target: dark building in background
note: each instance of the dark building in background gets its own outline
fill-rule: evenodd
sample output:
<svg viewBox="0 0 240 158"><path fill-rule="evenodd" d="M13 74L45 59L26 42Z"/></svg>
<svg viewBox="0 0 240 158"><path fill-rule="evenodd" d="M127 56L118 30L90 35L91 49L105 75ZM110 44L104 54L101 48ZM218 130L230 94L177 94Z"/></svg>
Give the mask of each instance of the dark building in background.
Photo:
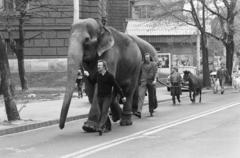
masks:
<svg viewBox="0 0 240 158"><path fill-rule="evenodd" d="M26 58L33 58L37 59L42 58L64 58L67 54L68 40L70 33L70 28L73 21L73 0L59 0L45 1L39 0L40 4L35 1L29 1L27 5L28 9L37 8L29 11L25 19L24 30L25 43L24 53ZM126 23L126 19L129 15L129 0L79 0L79 12L80 18L93 18L99 21L103 18L107 18L107 24L121 31L125 31ZM11 16L6 19L6 16L0 15L0 31L3 36L8 43L9 39L9 34L6 30L7 26L12 30L10 35L13 40L18 41L19 37L18 32L18 22L15 15L18 14L16 7L17 3L13 0L0 0L0 12L4 12L9 11ZM47 5L46 7L42 7L38 8L39 4ZM14 58L14 55L11 56Z"/></svg>
<svg viewBox="0 0 240 158"><path fill-rule="evenodd" d="M113 27L119 30L120 31L125 32L126 27L127 23L126 19L130 17L130 4L129 0L108 0L108 9L107 11L108 15L107 20L108 18L108 25Z"/></svg>

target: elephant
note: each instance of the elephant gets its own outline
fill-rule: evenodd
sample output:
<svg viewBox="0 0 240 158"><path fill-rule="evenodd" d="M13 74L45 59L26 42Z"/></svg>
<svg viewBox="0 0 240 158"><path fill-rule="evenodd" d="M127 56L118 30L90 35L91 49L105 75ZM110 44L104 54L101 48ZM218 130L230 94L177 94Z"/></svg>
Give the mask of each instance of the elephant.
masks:
<svg viewBox="0 0 240 158"><path fill-rule="evenodd" d="M121 87L126 98L126 102L123 105L122 110L119 105L119 100L115 92L112 99L111 108L113 119L114 122L120 120L120 125L125 126L132 125L132 110L133 100L137 101L137 91L138 83L142 61L142 54L147 51L150 51L151 56L156 57L156 51L152 50L155 49L145 41L135 36L131 36L118 31L111 27L104 26L91 17L87 19L81 19L72 25L69 41L67 65L67 81L65 93L60 116L59 126L60 130L64 128L66 119L74 89L75 81L79 66L89 72L90 77L97 72L97 61L100 59L106 60L108 67L108 71L113 75L120 86ZM87 93L91 106L87 121L84 123L83 128L86 132L95 132L100 113L97 101L97 86L92 84L86 80L85 85L86 85ZM143 49L143 48L145 44L147 49Z"/></svg>

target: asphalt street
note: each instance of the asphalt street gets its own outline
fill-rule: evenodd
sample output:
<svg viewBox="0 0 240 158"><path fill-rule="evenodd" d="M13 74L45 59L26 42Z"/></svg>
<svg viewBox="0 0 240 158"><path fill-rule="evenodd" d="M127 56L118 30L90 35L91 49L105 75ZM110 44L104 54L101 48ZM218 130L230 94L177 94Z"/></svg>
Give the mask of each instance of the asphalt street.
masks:
<svg viewBox="0 0 240 158"><path fill-rule="evenodd" d="M121 127L118 123L114 123L112 131L99 136L98 133L84 133L81 128L85 119L83 119L67 123L65 128L61 130L56 125L35 130L8 135L0 137L0 152L1 158L63 158L78 158L82 157L95 158L126 158L130 157L139 158L145 157L158 158L209 158L240 158L240 152L239 148L240 144L240 94L232 90L228 90L224 95L208 93L202 96L203 103L198 103L194 104L190 103L189 98L182 99L181 105L173 106L171 102L164 102L159 105L154 117L149 117L147 111L147 107L145 107L142 120L133 116L134 125L127 127Z"/></svg>

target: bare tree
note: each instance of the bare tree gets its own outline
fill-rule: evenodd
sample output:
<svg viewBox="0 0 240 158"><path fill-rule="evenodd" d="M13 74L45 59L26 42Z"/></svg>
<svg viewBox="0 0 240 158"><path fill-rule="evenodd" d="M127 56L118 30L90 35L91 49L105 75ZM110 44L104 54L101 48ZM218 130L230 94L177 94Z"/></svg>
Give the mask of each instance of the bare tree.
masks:
<svg viewBox="0 0 240 158"><path fill-rule="evenodd" d="M27 90L28 88L27 84L27 80L25 76L24 59L24 29L23 31L24 24L24 20L27 13L27 8L28 0L22 0L14 1L17 3L13 3L15 2L11 0L9 1L4 1L7 8L2 12L2 16L6 23L6 31L8 32L9 40L10 47L16 55L18 62L18 66L19 74L22 90ZM12 27L13 27L11 23L12 21L12 19L16 19L18 22L18 26L19 40L15 41L12 39L11 32L13 30ZM15 5L15 9L14 7Z"/></svg>
<svg viewBox="0 0 240 158"><path fill-rule="evenodd" d="M233 63L234 45L234 35L235 31L234 24L234 19L238 12L236 8L237 0L221 0L223 1L217 0L186 0L188 1L180 0L176 0L175 2L168 4L164 3L160 3L161 8L165 9L164 15L162 12L160 16L171 16L189 25L194 26L198 29L201 34L201 47L202 53L203 75L203 82L205 86L210 86L209 74L208 57L208 52L207 41L208 37L212 37L222 42L225 47L226 51L226 65L229 72L231 75ZM214 18L218 18L218 24L220 27L221 32L215 34L207 30L206 29L206 20L209 24ZM188 3L188 7L182 7L187 5ZM181 7L175 7L179 5Z"/></svg>
<svg viewBox="0 0 240 158"><path fill-rule="evenodd" d="M8 6L13 6L9 8L11 9L5 9L2 13L1 18L2 16L6 23L6 30L8 33L8 35L10 47L16 55L18 62L18 68L19 74L22 90L27 90L28 88L27 79L25 74L24 59L24 43L26 40L30 40L37 37L38 36L42 34L40 33L36 34L26 39L24 36L24 25L26 20L27 20L33 16L39 16L44 17L44 15L38 14L38 11L43 8L51 10L58 11L58 8L57 8L52 5L50 5L50 2L46 1L36 0L16 0L18 1L8 0L10 1L5 1L7 7ZM19 40L15 41L12 37L12 31L16 31L17 29L18 33ZM13 22L14 20L18 22L17 24L17 28L14 27L15 23ZM29 5L30 1L34 4L31 8Z"/></svg>
<svg viewBox="0 0 240 158"><path fill-rule="evenodd" d="M11 78L9 66L7 53L5 47L5 45L0 35L0 57L1 55L0 62L0 95L1 93L4 97L5 107L8 120L9 121L21 120L20 119L20 118L15 101L13 95L14 95L13 92L11 85Z"/></svg>
<svg viewBox="0 0 240 158"><path fill-rule="evenodd" d="M214 7L208 7L210 6L206 4L204 0L200 0L202 4L206 9L208 11L217 18L218 22L217 24L220 26L220 31L218 34L214 34L206 32L207 34L208 35L222 42L225 47L226 51L226 66L231 76L233 64L233 58L235 45L234 40L234 36L236 32L236 27L234 26L234 22L235 18L239 12L239 10L237 8L237 0L224 0L220 1L216 0L212 0L212 3Z"/></svg>

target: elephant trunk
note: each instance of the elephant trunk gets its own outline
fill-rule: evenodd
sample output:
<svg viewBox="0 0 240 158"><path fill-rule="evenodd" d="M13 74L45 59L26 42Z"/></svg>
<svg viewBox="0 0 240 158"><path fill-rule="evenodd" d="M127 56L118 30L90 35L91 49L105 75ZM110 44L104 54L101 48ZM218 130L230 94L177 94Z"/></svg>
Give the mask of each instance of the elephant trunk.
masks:
<svg viewBox="0 0 240 158"><path fill-rule="evenodd" d="M67 80L64 98L61 111L59 124L59 128L62 129L64 128L68 112L72 97L73 92L75 88L75 83L77 75L77 70L78 72L79 67L82 63L82 56L83 52L82 47L79 43L79 41L75 38L71 38L68 50L67 70Z"/></svg>

